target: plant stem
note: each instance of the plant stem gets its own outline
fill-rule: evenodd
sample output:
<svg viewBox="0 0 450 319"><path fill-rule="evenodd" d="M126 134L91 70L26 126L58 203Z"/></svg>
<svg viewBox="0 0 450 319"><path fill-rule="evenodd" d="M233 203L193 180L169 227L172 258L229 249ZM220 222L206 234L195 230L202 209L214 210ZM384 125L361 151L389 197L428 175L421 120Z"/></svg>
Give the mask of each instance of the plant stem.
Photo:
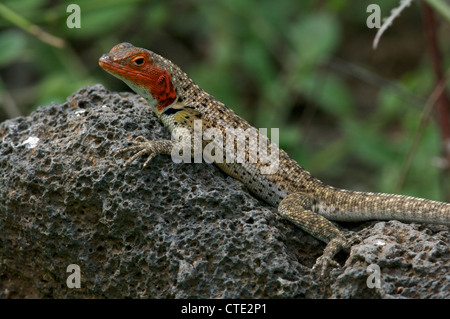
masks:
<svg viewBox="0 0 450 319"><path fill-rule="evenodd" d="M433 9L427 3L423 2L423 11L425 30L427 45L435 77L435 87L444 86L442 93L438 96L436 108L437 114L437 119L441 134L442 142L442 155L446 162L441 179L445 198L447 201L450 200L450 123L450 101L445 88L446 79L444 75L442 57L437 39L437 23Z"/></svg>
<svg viewBox="0 0 450 319"><path fill-rule="evenodd" d="M61 48L65 47L65 41L62 39L52 35L44 31L43 29L27 20L22 16L18 14L4 5L0 3L0 15L10 22L25 31L37 37L41 41L56 47Z"/></svg>

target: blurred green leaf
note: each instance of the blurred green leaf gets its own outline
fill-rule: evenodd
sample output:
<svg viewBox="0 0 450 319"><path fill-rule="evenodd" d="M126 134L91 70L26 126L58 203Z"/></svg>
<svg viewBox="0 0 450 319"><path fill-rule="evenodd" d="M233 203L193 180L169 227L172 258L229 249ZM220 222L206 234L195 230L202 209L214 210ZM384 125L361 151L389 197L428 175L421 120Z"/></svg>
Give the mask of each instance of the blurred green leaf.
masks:
<svg viewBox="0 0 450 319"><path fill-rule="evenodd" d="M81 7L82 12L81 19L81 29L75 29L63 28L67 35L74 38L90 38L104 34L104 33L117 31L118 26L124 25L128 21L133 19L131 17L136 7L125 4L119 4L119 5L103 8L100 10L93 10L83 11L83 7Z"/></svg>
<svg viewBox="0 0 450 319"><path fill-rule="evenodd" d="M335 17L325 12L322 12L315 15L309 15L301 19L295 24L293 26L290 33L290 39L294 47L296 57L294 64L299 66L301 70L306 67L310 67L321 61L331 55L336 50L340 34L339 25L337 22Z"/></svg>
<svg viewBox="0 0 450 319"><path fill-rule="evenodd" d="M308 169L309 169L316 174L320 173L328 169L333 167L347 155L348 151L348 144L344 137L336 140L314 154L312 154L306 161L305 159L305 164L308 163Z"/></svg>
<svg viewBox="0 0 450 319"><path fill-rule="evenodd" d="M317 72L315 75L310 74L302 75L297 84L298 88L307 96L310 101L317 103L320 108L326 112L334 115L343 120L350 117L353 118L354 108L354 103L351 97L351 95L345 83L334 75L330 73Z"/></svg>
<svg viewBox="0 0 450 319"><path fill-rule="evenodd" d="M26 16L34 11L40 11L41 8L45 5L47 1L45 0L6 0L2 1L7 7L16 12L22 14Z"/></svg>
<svg viewBox="0 0 450 319"><path fill-rule="evenodd" d="M161 27L167 23L170 19L170 12L168 6L163 3L159 3L147 9L145 23L146 26L151 29Z"/></svg>
<svg viewBox="0 0 450 319"><path fill-rule="evenodd" d="M387 142L385 137L381 135L377 128L366 124L348 120L342 126L350 142L352 147L355 151L357 156L361 158L364 161L371 165L382 165L385 163L395 162L398 158L399 154L397 149L391 146Z"/></svg>
<svg viewBox="0 0 450 319"><path fill-rule="evenodd" d="M0 67L19 60L23 57L23 54L26 49L27 36L21 31L16 29L11 29L0 33Z"/></svg>
<svg viewBox="0 0 450 319"><path fill-rule="evenodd" d="M439 13L448 21L446 22L450 22L450 7L449 3L443 0L423 0L426 2Z"/></svg>
<svg viewBox="0 0 450 319"><path fill-rule="evenodd" d="M403 100L401 96L399 96L397 92L389 89L382 89L378 95L377 100L377 105L378 105L376 117L377 117L379 121L383 121L385 122L390 120L395 119L402 115L405 111Z"/></svg>
<svg viewBox="0 0 450 319"><path fill-rule="evenodd" d="M48 75L40 84L37 93L37 97L36 106L41 105L47 105L53 102L59 103L63 103L66 99L66 98L79 89L88 85L92 85L98 82L96 79L91 78L87 78L81 79L74 81L67 81L67 75L63 72L57 72Z"/></svg>
<svg viewBox="0 0 450 319"><path fill-rule="evenodd" d="M276 73L273 65L269 58L267 50L261 45L255 41L250 41L244 44L242 53L243 65L245 65L249 72L251 72L253 77L257 80L259 85L260 85L264 88L270 85L273 81Z"/></svg>

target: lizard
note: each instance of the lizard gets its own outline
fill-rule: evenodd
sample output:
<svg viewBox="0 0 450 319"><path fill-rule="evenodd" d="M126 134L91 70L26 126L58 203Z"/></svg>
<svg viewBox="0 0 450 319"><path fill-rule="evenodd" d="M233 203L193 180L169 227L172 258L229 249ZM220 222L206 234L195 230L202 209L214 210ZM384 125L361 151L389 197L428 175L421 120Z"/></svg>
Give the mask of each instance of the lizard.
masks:
<svg viewBox="0 0 450 319"><path fill-rule="evenodd" d="M213 161L216 166L230 176L241 181L254 196L277 208L279 215L326 244L322 255L317 260L311 271L324 275L327 268L340 266L333 258L341 250L348 250L360 239L355 236L347 236L332 222L347 221L389 220L450 225L450 203L430 200L403 195L354 191L342 189L325 184L305 169L275 144L271 142L270 147L271 151L277 151L279 162L278 169L269 173L262 171L267 165L259 158L254 161ZM245 130L253 128L249 123L220 101L200 88L196 83L173 62L149 50L125 42L116 45L108 53L101 56L98 62L101 68L124 82L134 91L146 99L150 107L172 135L178 128L184 128L186 133L195 133L195 120L201 120L202 128L214 128L224 132L229 129L240 129ZM178 139L151 141L142 136L137 136L132 142L132 146L117 151L113 156L129 152L135 152L124 164L122 170L139 157L148 156L142 168L146 168L154 157L161 154L170 155L179 141ZM237 151L234 142L224 145L226 150L232 153ZM259 141L265 142L268 138L255 129ZM249 145L245 144L245 155L249 157Z"/></svg>

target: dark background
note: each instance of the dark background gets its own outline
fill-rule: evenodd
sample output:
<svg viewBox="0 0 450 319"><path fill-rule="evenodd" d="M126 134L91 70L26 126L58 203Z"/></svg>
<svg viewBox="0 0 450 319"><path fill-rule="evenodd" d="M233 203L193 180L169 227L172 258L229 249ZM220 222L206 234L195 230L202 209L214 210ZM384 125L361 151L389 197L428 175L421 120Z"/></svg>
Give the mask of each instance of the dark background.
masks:
<svg viewBox="0 0 450 319"><path fill-rule="evenodd" d="M435 72L425 35L424 8L422 1L413 1L384 33L376 50L371 49L377 29L367 28L367 6L372 3L380 4L382 17L387 17L400 1L288 0L269 1L225 0L179 0L169 1L115 0L93 1L5 0L0 3L0 120L28 114L39 106L64 102L67 96L87 85L101 83L111 90L122 91L130 89L102 70L97 63L99 57L120 42L129 42L156 52L178 64L196 82L258 128L280 128L280 146L316 176L334 186L363 190L401 193L434 199L447 200L450 194L444 183L449 179L444 170L442 124L438 121L440 114L435 110L430 120L421 126L428 99L435 86ZM440 68L443 73L447 72L450 32L446 14L446 2L442 0L443 9L435 11L437 44L442 56ZM69 15L65 10L71 2L81 7L81 29L69 29L65 23ZM46 44L46 34L36 32L36 25L53 37ZM64 40L64 47L58 47L60 40Z"/></svg>

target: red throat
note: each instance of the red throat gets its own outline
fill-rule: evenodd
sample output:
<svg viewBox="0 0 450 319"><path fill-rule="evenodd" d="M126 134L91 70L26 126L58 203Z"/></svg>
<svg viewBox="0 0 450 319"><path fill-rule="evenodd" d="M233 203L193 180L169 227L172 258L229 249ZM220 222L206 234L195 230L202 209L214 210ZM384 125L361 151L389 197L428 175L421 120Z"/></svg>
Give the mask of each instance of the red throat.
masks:
<svg viewBox="0 0 450 319"><path fill-rule="evenodd" d="M147 81L148 81L146 86L149 90L152 96L157 99L158 105L158 110L161 111L168 106L173 103L176 97L176 93L171 80L171 75L166 71L153 65L148 67L150 68L146 71L147 75Z"/></svg>

